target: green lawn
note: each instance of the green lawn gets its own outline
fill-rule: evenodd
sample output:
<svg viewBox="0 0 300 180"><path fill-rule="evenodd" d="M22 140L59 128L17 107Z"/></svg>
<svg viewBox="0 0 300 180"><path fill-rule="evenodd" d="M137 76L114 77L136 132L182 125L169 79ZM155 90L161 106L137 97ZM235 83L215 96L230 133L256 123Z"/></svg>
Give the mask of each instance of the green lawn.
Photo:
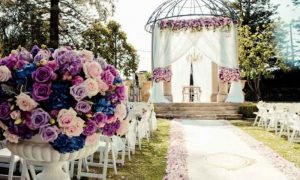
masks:
<svg viewBox="0 0 300 180"><path fill-rule="evenodd" d="M158 129L153 136L148 143L145 139L142 144L142 151L137 148L136 153L132 156L132 160L130 161L126 158L125 166L121 167L118 167L118 174L119 175L115 176L112 169L109 169L108 176L108 180L117 180L121 179L132 180L162 180L165 175L166 163L166 157L169 144L169 137L170 121L161 119L158 119Z"/></svg>
<svg viewBox="0 0 300 180"><path fill-rule="evenodd" d="M253 122L251 121L234 120L229 122L233 123L232 124L240 128L253 137L257 140L263 143L271 148L287 160L294 163L296 166L300 168L300 144L293 143L293 144L289 143L286 139L287 138L280 138L272 132L268 132L261 128L251 126Z"/></svg>

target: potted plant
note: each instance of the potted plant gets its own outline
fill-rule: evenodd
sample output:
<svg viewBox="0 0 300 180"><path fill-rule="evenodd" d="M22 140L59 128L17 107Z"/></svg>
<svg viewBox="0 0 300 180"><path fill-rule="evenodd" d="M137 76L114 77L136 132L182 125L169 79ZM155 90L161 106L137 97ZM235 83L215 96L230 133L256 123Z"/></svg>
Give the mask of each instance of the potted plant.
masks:
<svg viewBox="0 0 300 180"><path fill-rule="evenodd" d="M38 175L38 179L42 180L59 179L70 179L69 175L62 171L62 165L68 161L85 157L96 151L101 135L111 136L117 134L123 127L126 109L123 103L125 99L125 90L122 79L116 69L112 66L108 64L102 59L94 59L92 52L84 50L80 51L75 51L68 47L62 47L52 52L46 48L41 48L34 46L31 52L23 48L14 51L8 56L0 60L0 127L7 142L7 146L13 154L17 155L31 162L44 166L43 172Z"/></svg>

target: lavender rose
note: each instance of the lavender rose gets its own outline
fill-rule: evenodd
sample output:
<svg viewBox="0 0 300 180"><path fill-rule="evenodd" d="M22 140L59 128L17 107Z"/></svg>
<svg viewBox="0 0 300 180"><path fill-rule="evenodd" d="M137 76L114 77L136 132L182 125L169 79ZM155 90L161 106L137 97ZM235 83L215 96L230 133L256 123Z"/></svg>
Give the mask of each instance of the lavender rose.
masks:
<svg viewBox="0 0 300 180"><path fill-rule="evenodd" d="M50 85L46 84L38 83L34 83L33 85L33 89L32 96L34 100L39 101L43 101L48 99L50 94L51 94L51 90Z"/></svg>
<svg viewBox="0 0 300 180"><path fill-rule="evenodd" d="M116 77L120 75L119 74L114 66L110 65L107 66L107 70L109 70L112 74L112 75Z"/></svg>
<svg viewBox="0 0 300 180"><path fill-rule="evenodd" d="M111 86L113 83L115 77L114 76L111 72L110 70L106 70L101 73L101 78L107 85Z"/></svg>
<svg viewBox="0 0 300 180"><path fill-rule="evenodd" d="M96 132L97 131L97 127L95 123L91 121L88 121L85 128L84 129L83 134L86 136L90 136Z"/></svg>
<svg viewBox="0 0 300 180"><path fill-rule="evenodd" d="M88 103L84 101L79 101L76 106L75 108L76 110L81 112L84 113L88 113L91 109L91 105Z"/></svg>
<svg viewBox="0 0 300 180"><path fill-rule="evenodd" d="M125 98L125 86L120 86L116 87L116 93L120 101L121 99L121 101L125 100L126 96Z"/></svg>
<svg viewBox="0 0 300 180"><path fill-rule="evenodd" d="M10 118L10 111L11 113L10 108L10 104L7 102L2 102L0 105L0 119L2 120L6 120Z"/></svg>
<svg viewBox="0 0 300 180"><path fill-rule="evenodd" d="M44 126L49 123L49 122L51 118L49 114L42 109L40 108L33 110L31 116L31 128L34 130L39 129L39 128Z"/></svg>
<svg viewBox="0 0 300 180"><path fill-rule="evenodd" d="M46 126L48 127L43 127L40 131L41 136L44 141L48 142L52 142L57 139L59 130L57 127L58 126Z"/></svg>
<svg viewBox="0 0 300 180"><path fill-rule="evenodd" d="M80 101L87 96L87 93L85 87L82 85L76 86L78 85L75 85L70 88L70 93L74 98L75 100Z"/></svg>
<svg viewBox="0 0 300 180"><path fill-rule="evenodd" d="M32 73L32 78L35 82L42 83L49 83L50 81L55 79L56 78L56 74L54 73L53 69L47 66L43 66L45 67L40 67L35 71Z"/></svg>

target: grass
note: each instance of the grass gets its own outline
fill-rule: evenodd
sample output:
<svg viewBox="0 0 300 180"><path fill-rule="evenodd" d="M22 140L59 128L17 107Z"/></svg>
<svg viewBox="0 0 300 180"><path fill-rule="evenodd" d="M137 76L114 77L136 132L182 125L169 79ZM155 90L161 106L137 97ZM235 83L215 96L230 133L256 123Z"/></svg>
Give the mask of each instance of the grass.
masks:
<svg viewBox="0 0 300 180"><path fill-rule="evenodd" d="M251 136L255 138L257 140L263 143L267 146L274 150L277 153L287 160L295 164L295 166L299 167L300 169L300 144L294 143L289 143L286 138L281 138L273 133L274 132L269 132L261 128L255 127L252 126L253 121L232 120L231 123L236 126L243 130Z"/></svg>
<svg viewBox="0 0 300 180"><path fill-rule="evenodd" d="M169 137L170 121L162 119L158 119L158 129L150 139L150 141L144 140L142 144L142 150L136 149L136 153L132 156L130 161L126 158L125 165L122 167L118 167L118 175L114 175L113 169L108 169L108 180L117 180L121 179L132 180L162 180L165 175L166 163L166 157L169 144Z"/></svg>

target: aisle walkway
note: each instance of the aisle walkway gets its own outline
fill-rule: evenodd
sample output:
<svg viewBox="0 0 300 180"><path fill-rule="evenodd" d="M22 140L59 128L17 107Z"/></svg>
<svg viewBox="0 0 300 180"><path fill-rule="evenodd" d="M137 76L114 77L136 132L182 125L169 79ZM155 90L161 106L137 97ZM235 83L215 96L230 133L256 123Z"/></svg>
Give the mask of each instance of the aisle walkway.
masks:
<svg viewBox="0 0 300 180"><path fill-rule="evenodd" d="M289 179L279 170L273 167L272 163L265 158L243 141L236 132L236 128L231 125L226 121L206 121L184 120L180 122L183 126L183 131L185 135L185 141L187 149L187 162L188 176L190 180L285 180Z"/></svg>

